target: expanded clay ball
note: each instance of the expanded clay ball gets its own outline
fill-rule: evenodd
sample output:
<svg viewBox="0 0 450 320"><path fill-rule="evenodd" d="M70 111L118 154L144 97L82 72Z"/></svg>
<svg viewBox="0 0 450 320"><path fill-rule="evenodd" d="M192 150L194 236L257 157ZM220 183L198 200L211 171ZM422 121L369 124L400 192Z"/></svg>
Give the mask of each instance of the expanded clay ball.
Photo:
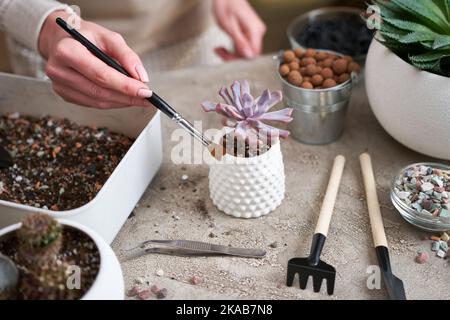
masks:
<svg viewBox="0 0 450 320"><path fill-rule="evenodd" d="M306 76L306 67L301 67L300 70L300 72L302 76Z"/></svg>
<svg viewBox="0 0 450 320"><path fill-rule="evenodd" d="M304 57L309 58L311 58L315 57L316 53L316 50L311 48L310 48L306 49L306 50L304 54Z"/></svg>
<svg viewBox="0 0 450 320"><path fill-rule="evenodd" d="M316 65L312 64L310 64L306 66L306 70L305 71L306 75L311 77L317 73L317 69Z"/></svg>
<svg viewBox="0 0 450 320"><path fill-rule="evenodd" d="M295 61L291 62L291 64L290 62L289 67L291 71L295 70L299 70L300 68L299 62Z"/></svg>
<svg viewBox="0 0 450 320"><path fill-rule="evenodd" d="M305 67L311 64L316 64L316 60L314 58L310 57L306 57L301 60L301 66Z"/></svg>
<svg viewBox="0 0 450 320"><path fill-rule="evenodd" d="M328 54L326 52L320 51L316 53L315 58L318 61L322 61L328 58Z"/></svg>
<svg viewBox="0 0 450 320"><path fill-rule="evenodd" d="M296 48L294 51L295 54L297 58L301 58L302 57L304 53L304 49L300 48Z"/></svg>
<svg viewBox="0 0 450 320"><path fill-rule="evenodd" d="M332 68L333 70L336 75L340 75L346 72L347 72L348 65L348 61L343 58L341 58L334 61L333 64Z"/></svg>
<svg viewBox="0 0 450 320"><path fill-rule="evenodd" d="M311 79L311 82L314 86L318 87L316 86L321 86L324 80L323 76L319 74L315 74Z"/></svg>
<svg viewBox="0 0 450 320"><path fill-rule="evenodd" d="M346 70L350 73L354 72L359 73L361 70L361 68L359 64L355 62L350 62L348 66L348 70Z"/></svg>
<svg viewBox="0 0 450 320"><path fill-rule="evenodd" d="M289 73L287 78L288 82L292 84L292 85L299 86L301 85L303 79L299 71L295 70Z"/></svg>
<svg viewBox="0 0 450 320"><path fill-rule="evenodd" d="M346 73L344 73L337 78L337 82L340 84L344 83L350 79L351 78L350 74Z"/></svg>
<svg viewBox="0 0 450 320"><path fill-rule="evenodd" d="M308 89L314 89L314 87L311 82L307 81L305 81L301 84L301 88Z"/></svg>
<svg viewBox="0 0 450 320"><path fill-rule="evenodd" d="M324 68L321 72L321 74L325 80L326 79L333 78L334 74L332 69L330 68Z"/></svg>
<svg viewBox="0 0 450 320"><path fill-rule="evenodd" d="M331 88L337 85L336 81L335 80L330 78L331 79L326 79L323 83L323 88Z"/></svg>
<svg viewBox="0 0 450 320"><path fill-rule="evenodd" d="M284 77L288 75L290 71L290 69L288 65L286 64L282 64L284 65L281 65L279 69L279 73Z"/></svg>
<svg viewBox="0 0 450 320"><path fill-rule="evenodd" d="M284 52L283 57L284 62L285 62L289 63L295 61L296 57L294 51L290 50L288 50Z"/></svg>
<svg viewBox="0 0 450 320"><path fill-rule="evenodd" d="M351 80L351 72L359 73L361 69L360 65L354 61L352 57L348 56L341 56L328 52L310 49L297 48L293 50L288 50L283 53L284 62L279 69L279 73L291 84L306 89L328 89Z"/></svg>
<svg viewBox="0 0 450 320"><path fill-rule="evenodd" d="M348 61L348 63L349 63L353 62L353 58L350 56L346 55L342 57L344 59Z"/></svg>
<svg viewBox="0 0 450 320"><path fill-rule="evenodd" d="M322 67L325 68L331 68L333 64L333 60L334 61L332 58L329 58L325 59L322 63Z"/></svg>

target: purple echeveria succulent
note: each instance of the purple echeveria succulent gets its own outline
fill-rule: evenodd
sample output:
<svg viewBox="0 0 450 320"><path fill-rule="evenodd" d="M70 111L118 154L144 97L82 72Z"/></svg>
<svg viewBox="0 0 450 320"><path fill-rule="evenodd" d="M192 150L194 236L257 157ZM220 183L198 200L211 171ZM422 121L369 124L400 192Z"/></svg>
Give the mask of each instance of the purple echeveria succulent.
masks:
<svg viewBox="0 0 450 320"><path fill-rule="evenodd" d="M268 112L271 108L282 100L282 95L281 91L276 91L264 90L261 96L255 99L250 93L250 87L248 81L245 80L241 82L235 81L231 87L231 93L225 86L218 92L226 103L215 103L208 101L202 102L202 107L206 113L214 111L224 116L224 125L228 127L234 128L235 134L243 139L250 139L256 133L259 137L262 134L272 137L280 137L285 138L289 135L289 131L280 129L266 124L262 121L267 121L289 123L293 118L291 117L293 109L287 108L278 111Z"/></svg>

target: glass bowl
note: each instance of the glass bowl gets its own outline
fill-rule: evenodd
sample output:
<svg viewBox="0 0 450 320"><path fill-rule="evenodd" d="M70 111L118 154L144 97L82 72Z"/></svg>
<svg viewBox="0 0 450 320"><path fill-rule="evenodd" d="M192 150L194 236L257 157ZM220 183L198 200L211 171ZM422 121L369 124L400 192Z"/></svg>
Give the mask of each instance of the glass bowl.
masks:
<svg viewBox="0 0 450 320"><path fill-rule="evenodd" d="M436 163L415 163L417 164L412 164L402 169L392 182L390 195L391 201L394 206L400 214L406 221L419 228L427 231L436 232L441 232L445 231L450 230L450 218L429 216L424 215L408 205L402 200L398 196L395 191L396 186L396 182L398 178L403 176L406 171L415 167L423 165L436 169L450 171L450 166L442 164Z"/></svg>

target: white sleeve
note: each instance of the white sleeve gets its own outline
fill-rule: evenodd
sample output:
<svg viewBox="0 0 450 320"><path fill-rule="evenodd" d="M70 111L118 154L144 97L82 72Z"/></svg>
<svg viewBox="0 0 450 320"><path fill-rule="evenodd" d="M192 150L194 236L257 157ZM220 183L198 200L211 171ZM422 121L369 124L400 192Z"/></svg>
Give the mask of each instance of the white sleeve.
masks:
<svg viewBox="0 0 450 320"><path fill-rule="evenodd" d="M0 30L6 31L7 35L22 45L34 51L38 52L38 42L40 31L44 22L48 15L57 10L67 10L68 6L53 0L0 0Z"/></svg>

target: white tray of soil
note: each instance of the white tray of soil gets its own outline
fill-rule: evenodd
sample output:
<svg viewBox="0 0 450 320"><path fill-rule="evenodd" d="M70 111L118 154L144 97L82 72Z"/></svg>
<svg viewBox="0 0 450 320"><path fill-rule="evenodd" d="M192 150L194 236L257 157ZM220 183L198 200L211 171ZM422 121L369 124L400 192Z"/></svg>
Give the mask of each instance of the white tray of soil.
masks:
<svg viewBox="0 0 450 320"><path fill-rule="evenodd" d="M27 214L33 212L46 213L54 217L75 221L87 226L98 232L107 242L111 243L158 170L162 162L162 147L160 113L151 108L132 108L109 110L100 110L82 107L65 102L54 94L48 82L0 73L0 142L14 157L15 166L0 171L0 228L19 222Z"/></svg>

